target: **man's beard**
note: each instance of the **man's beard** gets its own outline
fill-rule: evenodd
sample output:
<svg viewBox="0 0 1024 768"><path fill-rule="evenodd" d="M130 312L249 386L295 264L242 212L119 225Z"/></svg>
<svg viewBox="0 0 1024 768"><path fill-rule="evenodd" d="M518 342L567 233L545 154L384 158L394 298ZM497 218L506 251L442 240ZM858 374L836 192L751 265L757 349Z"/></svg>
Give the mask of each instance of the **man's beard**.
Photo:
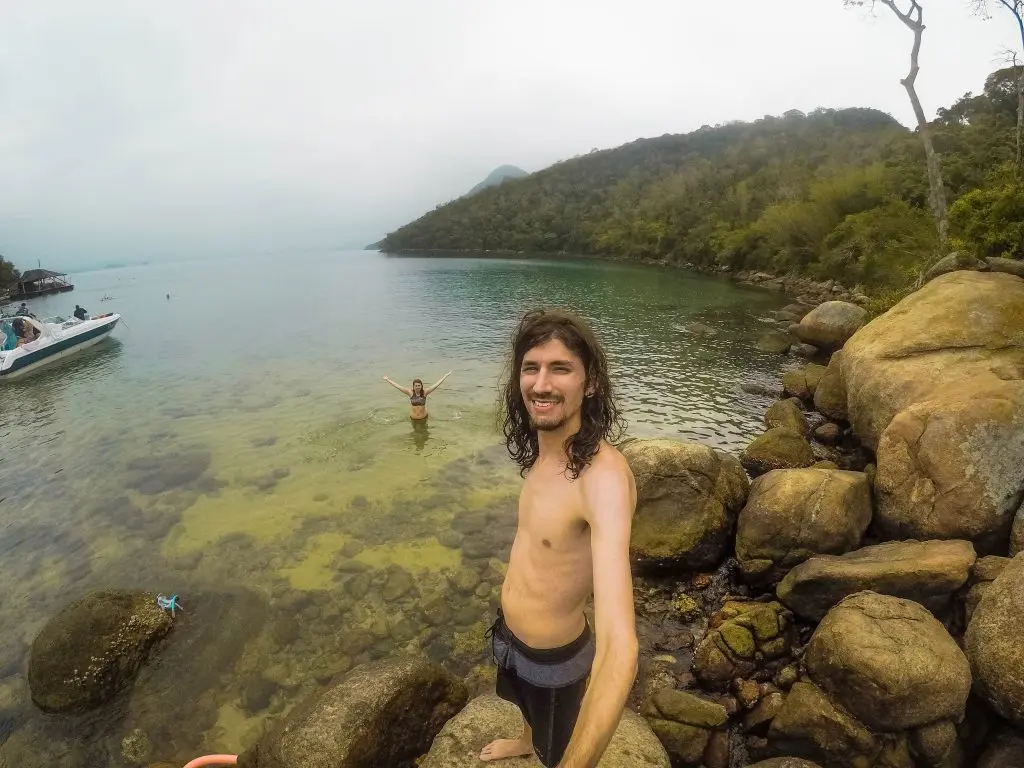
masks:
<svg viewBox="0 0 1024 768"><path fill-rule="evenodd" d="M568 417L564 415L561 418L549 421L539 422L530 415L530 424L532 429L539 432L546 431L556 431L564 426L568 422Z"/></svg>
<svg viewBox="0 0 1024 768"><path fill-rule="evenodd" d="M551 431L556 431L562 428L569 420L572 414L567 413L563 410L561 416L547 415L535 416L527 406L527 413L532 430L540 432ZM554 407L564 406L565 400L560 398L555 400L547 400L543 402L551 402Z"/></svg>

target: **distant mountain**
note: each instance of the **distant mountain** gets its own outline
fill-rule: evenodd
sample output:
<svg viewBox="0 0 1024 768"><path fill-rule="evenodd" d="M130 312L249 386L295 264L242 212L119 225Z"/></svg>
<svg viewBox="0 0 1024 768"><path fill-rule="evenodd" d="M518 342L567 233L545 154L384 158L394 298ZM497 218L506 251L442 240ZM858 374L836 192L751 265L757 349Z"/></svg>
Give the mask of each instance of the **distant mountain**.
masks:
<svg viewBox="0 0 1024 768"><path fill-rule="evenodd" d="M472 188L466 196L469 197L478 193L487 188L499 185L509 179L515 179L524 177L530 174L527 172L517 167L509 165L502 165L494 170L481 182Z"/></svg>

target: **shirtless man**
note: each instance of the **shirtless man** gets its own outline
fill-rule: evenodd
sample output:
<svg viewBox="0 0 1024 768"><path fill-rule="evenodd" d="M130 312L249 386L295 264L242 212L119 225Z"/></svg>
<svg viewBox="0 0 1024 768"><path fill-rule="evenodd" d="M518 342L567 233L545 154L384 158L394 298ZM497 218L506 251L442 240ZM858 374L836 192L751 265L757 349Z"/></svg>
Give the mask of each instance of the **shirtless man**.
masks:
<svg viewBox="0 0 1024 768"><path fill-rule="evenodd" d="M484 762L534 753L547 768L590 768L598 763L617 727L637 670L638 650L628 549L637 491L626 460L607 440L622 431L602 348L583 320L563 312L530 312L524 317L515 333L503 402L503 425L507 448L526 479L519 500L518 523L497 618L490 633L497 674L496 693L518 706L525 720L522 736L488 743L479 756ZM583 609L592 593L595 601L595 627L592 631Z"/></svg>

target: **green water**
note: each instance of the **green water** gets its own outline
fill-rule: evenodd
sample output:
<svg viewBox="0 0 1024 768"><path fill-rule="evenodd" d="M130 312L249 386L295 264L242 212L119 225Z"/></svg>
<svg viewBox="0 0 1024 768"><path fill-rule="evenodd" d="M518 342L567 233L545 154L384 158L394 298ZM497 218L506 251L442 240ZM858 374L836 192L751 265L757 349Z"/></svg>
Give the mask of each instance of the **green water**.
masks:
<svg viewBox="0 0 1024 768"><path fill-rule="evenodd" d="M396 650L418 648L463 674L484 657L483 632L500 584L514 527L518 481L494 428L496 389L510 331L525 308L568 307L589 317L605 341L632 436L689 437L735 452L758 432L765 402L738 389L744 381L776 379L786 360L754 351L765 313L781 305L780 297L712 278L599 262L384 256L368 252L332 252L127 268L74 275L75 292L35 302L37 315L69 314L77 302L92 312L119 311L125 320L109 341L60 365L0 387L0 573L5 587L0 597L0 757L20 766L120 766L242 749L276 716L337 672ZM102 711L80 718L45 718L31 707L25 682L28 648L45 621L65 603L94 587L142 588L179 595L185 610L158 659L142 672L133 691ZM408 420L408 403L380 378L431 383L451 368L454 374L429 400L430 424L418 429Z"/></svg>

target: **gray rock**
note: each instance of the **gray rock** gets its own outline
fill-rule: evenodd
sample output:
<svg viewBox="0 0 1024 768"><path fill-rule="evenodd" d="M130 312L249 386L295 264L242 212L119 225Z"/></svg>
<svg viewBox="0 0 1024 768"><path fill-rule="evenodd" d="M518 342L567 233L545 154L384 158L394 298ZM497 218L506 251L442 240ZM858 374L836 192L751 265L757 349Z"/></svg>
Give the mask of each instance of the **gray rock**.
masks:
<svg viewBox="0 0 1024 768"><path fill-rule="evenodd" d="M627 441L621 449L636 479L637 509L632 527L630 553L634 562L645 568L714 568L724 557L729 547L736 514L746 498L748 480L736 458L696 443L657 439Z"/></svg>
<svg viewBox="0 0 1024 768"><path fill-rule="evenodd" d="M1011 274L1024 279L1024 260L1018 259L1011 259L999 257L987 257L985 261L990 271L995 272L1001 272Z"/></svg>
<svg viewBox="0 0 1024 768"><path fill-rule="evenodd" d="M804 662L811 679L846 710L871 729L882 732L908 729L945 719L959 721L963 716L971 685L971 670L965 655L940 622L923 607L912 601L871 592L860 592L845 599L829 611L815 631L805 650Z"/></svg>
<svg viewBox="0 0 1024 768"><path fill-rule="evenodd" d="M977 768L1019 768L1022 764L1021 760L1024 755L1024 733L1006 729L988 741L987 747L977 763Z"/></svg>
<svg viewBox="0 0 1024 768"><path fill-rule="evenodd" d="M960 270L974 270L983 271L989 269L988 264L984 261L979 260L969 254L954 251L941 259L929 268L924 277L926 283L939 276Z"/></svg>
<svg viewBox="0 0 1024 768"><path fill-rule="evenodd" d="M411 767L418 756L423 754L443 725L461 709L467 698L465 685L439 665L420 657L404 657L376 662L356 668L341 682L301 702L254 746L239 757L238 764L241 768L297 768L301 766L329 768L365 768L375 766Z"/></svg>
<svg viewBox="0 0 1024 768"><path fill-rule="evenodd" d="M837 351L831 357L825 372L819 381L815 390L813 403L816 409L829 418L838 421L848 421L847 395L841 367L842 363L842 351Z"/></svg>
<svg viewBox="0 0 1024 768"><path fill-rule="evenodd" d="M804 343L793 344L790 350L790 353L806 359L811 359L818 355L820 351L816 346Z"/></svg>
<svg viewBox="0 0 1024 768"><path fill-rule="evenodd" d="M841 554L857 548L871 518L871 495L866 475L856 472L810 468L802 469L774 470L754 480L746 504L739 516L736 539L736 554L745 575L773 582L788 570L815 554Z"/></svg>
<svg viewBox="0 0 1024 768"><path fill-rule="evenodd" d="M874 759L880 750L880 746L875 736L853 717L837 708L823 691L810 682L797 682L792 687L769 729L769 739L779 751L834 758L844 758L850 762L835 761L835 765L850 766L856 765L875 766Z"/></svg>
<svg viewBox="0 0 1024 768"><path fill-rule="evenodd" d="M817 427L813 432L814 439L826 445L834 445L838 440L841 433L840 427L836 424L831 422L827 422Z"/></svg>
<svg viewBox="0 0 1024 768"><path fill-rule="evenodd" d="M825 301L802 318L796 334L801 341L828 350L839 349L860 328L868 321L868 314L864 308L852 303L841 301Z"/></svg>
<svg viewBox="0 0 1024 768"><path fill-rule="evenodd" d="M510 738L518 736L522 729L521 717L515 705L502 700L491 692L475 698L460 712L445 724L434 740L429 751L420 763L418 768L478 768L481 764L478 755L484 746L497 738ZM597 764L597 768L669 768L669 757L642 717L626 709L606 752ZM522 758L513 758L500 761L502 768L539 768L542 764L533 756Z"/></svg>
<svg viewBox="0 0 1024 768"><path fill-rule="evenodd" d="M801 433L782 427L776 427L765 432L744 449L740 456L741 465L753 474L760 474L776 469L786 469L808 467L814 463L815 459L809 443Z"/></svg>
<svg viewBox="0 0 1024 768"><path fill-rule="evenodd" d="M812 401L818 385L827 370L826 366L810 363L798 368L785 372L782 379L784 393L788 396L797 398L803 401Z"/></svg>
<svg viewBox="0 0 1024 768"><path fill-rule="evenodd" d="M902 541L870 546L838 556L818 555L793 568L779 584L777 592L779 599L800 616L817 621L846 596L866 590L916 601L936 613L942 613L950 606L953 594L965 584L976 556L971 543L963 541Z"/></svg>
<svg viewBox="0 0 1024 768"><path fill-rule="evenodd" d="M92 592L70 604L48 622L32 644L28 678L33 702L46 713L85 712L106 702L129 685L157 642L171 630L173 621L169 613L158 607L155 593L106 590Z"/></svg>
<svg viewBox="0 0 1024 768"><path fill-rule="evenodd" d="M974 677L976 691L997 713L1019 726L1024 728L1024 656L1021 652L1021 628L1024 624L1024 554L1018 554L986 588L968 626L964 640Z"/></svg>
<svg viewBox="0 0 1024 768"><path fill-rule="evenodd" d="M803 412L798 398L792 397L787 399L777 401L767 408L764 419L767 428L783 427L805 435L808 430L808 422Z"/></svg>

